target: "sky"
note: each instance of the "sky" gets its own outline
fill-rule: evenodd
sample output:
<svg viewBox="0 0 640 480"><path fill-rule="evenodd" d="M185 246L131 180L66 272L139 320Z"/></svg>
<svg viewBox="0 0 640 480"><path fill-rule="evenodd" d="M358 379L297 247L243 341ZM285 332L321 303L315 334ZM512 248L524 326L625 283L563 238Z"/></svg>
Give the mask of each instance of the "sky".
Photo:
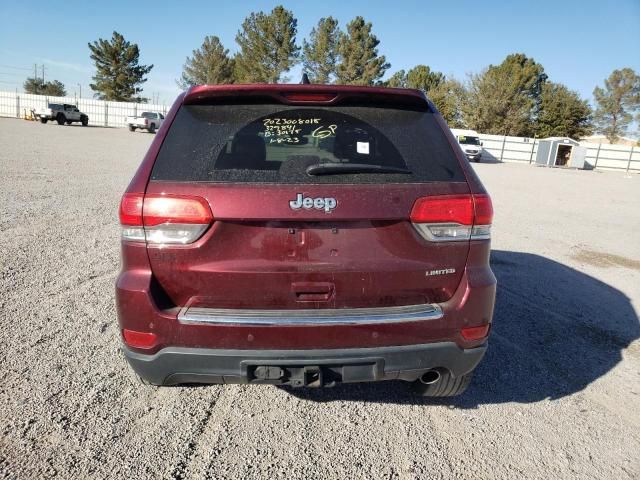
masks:
<svg viewBox="0 0 640 480"><path fill-rule="evenodd" d="M380 39L379 51L392 64L385 77L398 70L422 64L462 80L490 65L500 63L509 53L522 52L543 65L550 81L561 82L592 102L592 92L614 69L630 67L640 73L640 0L575 1L571 0L505 1L433 1L316 0L312 1L162 1L57 1L3 0L0 4L0 90L21 90L25 77L33 74L34 64L44 65L46 81L56 79L64 83L70 96L81 93L83 97L92 95L89 85L94 72L87 43L100 38L110 38L114 29L141 48L140 63L155 65L144 85L144 95L170 104L180 91L176 84L187 56L201 45L205 35L217 35L232 54L237 50L235 36L244 18L252 11L269 11L279 3L292 10L298 21L298 44L303 40L321 17L334 16L342 28L354 17L360 15L373 24L373 33ZM298 65L288 75L295 84L299 81L301 69Z"/></svg>

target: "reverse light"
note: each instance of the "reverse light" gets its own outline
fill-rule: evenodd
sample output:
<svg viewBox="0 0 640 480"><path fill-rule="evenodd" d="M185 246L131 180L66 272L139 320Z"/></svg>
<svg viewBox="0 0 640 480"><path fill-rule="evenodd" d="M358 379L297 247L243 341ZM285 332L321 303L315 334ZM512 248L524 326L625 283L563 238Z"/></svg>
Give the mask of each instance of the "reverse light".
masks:
<svg viewBox="0 0 640 480"><path fill-rule="evenodd" d="M189 244L201 237L213 220L211 210L206 200L200 197L177 195L145 195L141 193L128 193L123 196L120 207L120 222L122 226L122 239L132 241L145 241L149 244Z"/></svg>
<svg viewBox="0 0 640 480"><path fill-rule="evenodd" d="M414 226L425 239L436 242L445 241L462 241L486 239L490 239L490 233L493 211L490 197L485 194L448 195L424 197L417 199L412 209L410 217Z"/></svg>
<svg viewBox="0 0 640 480"><path fill-rule="evenodd" d="M124 341L128 346L141 349L149 349L155 346L157 341L157 337L156 334L149 332L143 332L135 331L127 329L123 329L122 333Z"/></svg>

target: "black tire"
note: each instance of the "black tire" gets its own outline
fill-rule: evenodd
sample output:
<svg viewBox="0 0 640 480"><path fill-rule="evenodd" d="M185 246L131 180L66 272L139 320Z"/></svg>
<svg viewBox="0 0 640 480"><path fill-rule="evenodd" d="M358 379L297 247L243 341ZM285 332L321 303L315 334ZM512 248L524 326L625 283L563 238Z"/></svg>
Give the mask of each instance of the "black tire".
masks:
<svg viewBox="0 0 640 480"><path fill-rule="evenodd" d="M129 131L134 132L135 132L136 128L135 126L131 125L128 126Z"/></svg>
<svg viewBox="0 0 640 480"><path fill-rule="evenodd" d="M48 120L49 119L41 117L40 120L40 121L42 124L46 124Z"/></svg>
<svg viewBox="0 0 640 480"><path fill-rule="evenodd" d="M82 116L81 118L81 122L82 126L87 126L88 124L88 117L86 116Z"/></svg>
<svg viewBox="0 0 640 480"><path fill-rule="evenodd" d="M418 380L417 380L411 384L413 392L418 395L425 397L451 397L459 395L465 392L473 377L473 372L455 378L448 372L440 372L440 378L437 382L430 384L425 384Z"/></svg>
<svg viewBox="0 0 640 480"><path fill-rule="evenodd" d="M58 124L58 125L62 125L66 122L66 118L63 114L59 114L56 116L56 120Z"/></svg>
<svg viewBox="0 0 640 480"><path fill-rule="evenodd" d="M149 133L155 133L156 128L154 123L151 123L148 129Z"/></svg>

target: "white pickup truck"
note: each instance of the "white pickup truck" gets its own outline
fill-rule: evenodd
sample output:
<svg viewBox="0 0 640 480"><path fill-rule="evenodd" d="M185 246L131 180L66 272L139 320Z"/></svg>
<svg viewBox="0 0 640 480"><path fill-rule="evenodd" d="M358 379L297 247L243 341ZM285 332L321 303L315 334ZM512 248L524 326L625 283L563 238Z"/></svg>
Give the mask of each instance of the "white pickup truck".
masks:
<svg viewBox="0 0 640 480"><path fill-rule="evenodd" d="M34 115L41 123L45 124L50 120L55 120L60 125L64 124L69 125L74 122L79 122L84 126L88 126L88 116L80 111L75 105L67 104L58 104L50 103L47 108L42 108L35 111Z"/></svg>
<svg viewBox="0 0 640 480"><path fill-rule="evenodd" d="M137 129L141 129L148 130L148 132L153 133L161 126L164 120L164 115L157 112L143 112L138 116L130 116L126 117L126 122L130 131L134 131Z"/></svg>

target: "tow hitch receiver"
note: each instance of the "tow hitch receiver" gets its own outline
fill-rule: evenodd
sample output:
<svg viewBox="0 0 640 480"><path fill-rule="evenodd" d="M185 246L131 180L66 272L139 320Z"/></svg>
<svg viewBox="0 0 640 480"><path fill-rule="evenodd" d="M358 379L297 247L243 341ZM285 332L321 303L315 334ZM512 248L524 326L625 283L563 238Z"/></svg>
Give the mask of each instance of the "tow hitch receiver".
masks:
<svg viewBox="0 0 640 480"><path fill-rule="evenodd" d="M297 367L290 366L284 367L260 365L262 366L256 366L252 373L253 380L259 383L282 383L289 384L294 387L323 387L325 384L323 372L320 366L305 366Z"/></svg>
<svg viewBox="0 0 640 480"><path fill-rule="evenodd" d="M298 386L315 387L323 387L323 372L319 366L305 366L302 370L302 383ZM292 378L292 385L297 386L296 381L300 382L300 379L296 379Z"/></svg>

